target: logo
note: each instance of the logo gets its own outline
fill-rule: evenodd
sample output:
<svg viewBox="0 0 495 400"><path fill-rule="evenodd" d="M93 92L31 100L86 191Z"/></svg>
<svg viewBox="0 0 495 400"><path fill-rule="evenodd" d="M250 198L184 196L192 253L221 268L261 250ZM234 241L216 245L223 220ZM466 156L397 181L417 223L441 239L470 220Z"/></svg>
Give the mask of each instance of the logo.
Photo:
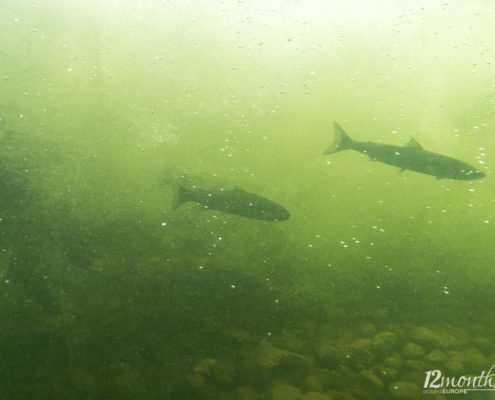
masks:
<svg viewBox="0 0 495 400"><path fill-rule="evenodd" d="M468 376L450 377L444 376L440 370L430 370L425 372L424 393L460 394L467 394L468 392L479 391L495 391L495 364L487 371L482 371L479 376Z"/></svg>

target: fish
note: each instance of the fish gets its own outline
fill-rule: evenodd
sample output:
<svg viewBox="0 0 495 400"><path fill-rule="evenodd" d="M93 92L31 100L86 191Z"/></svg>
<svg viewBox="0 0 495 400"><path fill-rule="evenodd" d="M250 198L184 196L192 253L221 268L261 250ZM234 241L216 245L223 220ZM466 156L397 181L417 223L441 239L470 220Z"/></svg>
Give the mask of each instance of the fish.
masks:
<svg viewBox="0 0 495 400"><path fill-rule="evenodd" d="M413 137L405 146L393 145L369 142L356 141L350 138L338 123L334 121L334 141L323 154L330 154L349 149L358 151L369 156L373 161L377 161L398 167L403 171L408 170L434 176L438 179L473 180L484 178L485 174L472 165L457 159L444 155L425 150Z"/></svg>
<svg viewBox="0 0 495 400"><path fill-rule="evenodd" d="M200 188L190 189L179 185L175 191L172 203L172 209L175 210L183 204L190 201L201 204L206 209L210 209L220 211L224 213L236 215L254 219L269 221L280 221L287 220L290 216L289 211L282 206L266 198L243 190L237 187L229 191L220 189L212 190L198 189Z"/></svg>

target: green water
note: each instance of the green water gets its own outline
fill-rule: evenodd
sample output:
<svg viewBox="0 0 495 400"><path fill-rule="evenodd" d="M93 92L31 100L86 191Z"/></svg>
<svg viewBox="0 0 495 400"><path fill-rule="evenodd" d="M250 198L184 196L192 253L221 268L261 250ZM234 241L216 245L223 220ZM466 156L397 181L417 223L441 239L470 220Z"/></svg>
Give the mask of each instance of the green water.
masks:
<svg viewBox="0 0 495 400"><path fill-rule="evenodd" d="M121 1L3 0L0 5L0 393L1 399L297 399L456 398L491 399L494 392L471 392L467 395L422 394L426 371L440 369L445 376L478 375L495 363L493 265L495 186L492 179L495 114L494 4L487 1L443 1L193 0L127 0ZM397 169L352 151L321 155L333 139L333 121L338 121L353 139L402 145L413 137L426 149L463 160L484 171L487 177L476 181L437 180L431 176ZM266 222L204 209L191 202L171 211L174 186L186 179L202 189L239 187L282 205L292 213L288 221Z"/></svg>

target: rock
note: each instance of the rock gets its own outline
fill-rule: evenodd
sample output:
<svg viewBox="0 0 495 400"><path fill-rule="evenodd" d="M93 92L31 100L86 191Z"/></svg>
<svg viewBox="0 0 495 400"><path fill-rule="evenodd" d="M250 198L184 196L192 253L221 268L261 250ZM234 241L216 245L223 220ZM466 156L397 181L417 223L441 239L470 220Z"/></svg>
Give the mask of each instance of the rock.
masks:
<svg viewBox="0 0 495 400"><path fill-rule="evenodd" d="M258 388L262 387L265 384L271 382L273 375L273 368L278 365L282 358L287 355L296 354L277 347L265 339L262 339L251 352L251 356L245 358L238 364L239 372L243 384L250 384Z"/></svg>
<svg viewBox="0 0 495 400"><path fill-rule="evenodd" d="M317 351L317 360L319 365L326 368L335 369L345 360L345 356L344 352L339 349L330 341L325 341L321 343Z"/></svg>
<svg viewBox="0 0 495 400"><path fill-rule="evenodd" d="M477 336L472 339L472 344L476 346L477 348L481 349L484 354L487 354L494 349L494 346L493 339L488 337L482 336Z"/></svg>
<svg viewBox="0 0 495 400"><path fill-rule="evenodd" d="M354 399L365 400L375 400L377 399L376 394L374 391L357 388L350 388L345 392L349 395Z"/></svg>
<svg viewBox="0 0 495 400"><path fill-rule="evenodd" d="M219 384L226 387L230 387L234 385L236 376L235 369L233 365L227 362L221 361L215 363L211 368L211 376L215 383Z"/></svg>
<svg viewBox="0 0 495 400"><path fill-rule="evenodd" d="M342 308L337 306L331 305L326 305L323 310L324 316L324 320L331 324L333 326L343 326L348 319L348 315L346 311Z"/></svg>
<svg viewBox="0 0 495 400"><path fill-rule="evenodd" d="M352 359L360 363L365 365L369 365L373 362L374 358L372 353L370 349L371 343L371 339L361 338L355 340L351 345L351 359Z"/></svg>
<svg viewBox="0 0 495 400"><path fill-rule="evenodd" d="M342 365L336 370L332 371L325 377L326 379L324 389L329 389L344 390L349 388L355 386L359 378L359 374L352 368Z"/></svg>
<svg viewBox="0 0 495 400"><path fill-rule="evenodd" d="M376 333L377 335L377 329L375 325L371 323L364 323L358 327L357 331L360 332L360 335L366 337L373 337Z"/></svg>
<svg viewBox="0 0 495 400"><path fill-rule="evenodd" d="M286 349L292 352L299 353L306 351L313 352L314 350L313 346L309 346L304 343L302 339L291 332L284 331L281 336L276 342L277 346L281 348Z"/></svg>
<svg viewBox="0 0 495 400"><path fill-rule="evenodd" d="M411 338L417 343L424 346L429 349L448 348L453 346L455 342L455 337L448 333L443 331L438 332L426 327L420 327L413 330L411 334Z"/></svg>
<svg viewBox="0 0 495 400"><path fill-rule="evenodd" d="M409 372L420 372L423 376L425 371L429 369L429 364L422 360L406 360L403 365L403 370Z"/></svg>
<svg viewBox="0 0 495 400"><path fill-rule="evenodd" d="M302 398L302 400L333 400L333 398L329 395L318 392L307 392Z"/></svg>
<svg viewBox="0 0 495 400"><path fill-rule="evenodd" d="M240 383L246 384L250 384L257 388L261 388L272 381L272 369L266 366L260 365L254 360L249 358L245 358L238 364L239 374L241 381Z"/></svg>
<svg viewBox="0 0 495 400"><path fill-rule="evenodd" d="M398 344L398 340L397 335L393 332L384 331L376 334L372 339L370 345L371 351L378 357L376 358L382 359L389 355L396 349Z"/></svg>
<svg viewBox="0 0 495 400"><path fill-rule="evenodd" d="M419 359L423 358L426 353L425 349L421 346L415 343L411 342L408 342L402 349L402 355L407 359Z"/></svg>
<svg viewBox="0 0 495 400"><path fill-rule="evenodd" d="M347 393L338 391L328 391L327 394L331 396L332 396L333 400L355 400L355 398Z"/></svg>
<svg viewBox="0 0 495 400"><path fill-rule="evenodd" d="M402 367L403 363L403 361L399 354L390 357L387 357L383 362L385 366L394 368L399 369Z"/></svg>
<svg viewBox="0 0 495 400"><path fill-rule="evenodd" d="M413 383L397 381L399 382L394 382L389 384L389 392L393 394L393 396L397 398L412 399L418 399L422 398L422 392L421 387Z"/></svg>
<svg viewBox="0 0 495 400"><path fill-rule="evenodd" d="M209 382L213 381L216 385L217 384L228 387L233 386L235 381L235 369L233 365L227 362L223 361L216 360L211 358L206 358L199 361L195 366L193 370L194 374L193 377L201 376ZM197 378L193 378L198 382L201 381Z"/></svg>
<svg viewBox="0 0 495 400"><path fill-rule="evenodd" d="M239 328L229 328L221 331L223 336L221 340L233 346L245 343L250 343L252 340L250 333L246 330Z"/></svg>
<svg viewBox="0 0 495 400"><path fill-rule="evenodd" d="M282 349L276 347L265 339L261 340L254 350L253 355L254 360L260 365L265 367L272 368L277 365L284 355L290 354L290 352L286 350Z"/></svg>
<svg viewBox="0 0 495 400"><path fill-rule="evenodd" d="M258 399L258 395L256 391L253 387L248 385L243 385L245 386L239 386L237 389L237 400L256 400Z"/></svg>
<svg viewBox="0 0 495 400"><path fill-rule="evenodd" d="M195 366L193 370L196 374L200 374L204 375L210 373L212 368L216 363L217 362L215 359L207 358L199 361Z"/></svg>
<svg viewBox="0 0 495 400"><path fill-rule="evenodd" d="M321 378L318 376L313 374L308 376L304 379L303 385L303 389L307 391L311 391L318 392L323 391L323 384L319 378Z"/></svg>
<svg viewBox="0 0 495 400"><path fill-rule="evenodd" d="M279 376L292 383L300 383L310 374L311 370L311 366L309 360L302 356L294 353L290 353L292 354L287 354L282 357L277 365L273 369L274 374Z"/></svg>
<svg viewBox="0 0 495 400"><path fill-rule="evenodd" d="M467 372L463 360L463 354L457 351L449 351L448 354L448 359L445 364L445 367L450 374L455 375L460 374L464 374Z"/></svg>
<svg viewBox="0 0 495 400"><path fill-rule="evenodd" d="M271 395L271 400L302 400L302 393L300 389L294 386L279 383L274 385L271 392L272 396Z"/></svg>
<svg viewBox="0 0 495 400"><path fill-rule="evenodd" d="M469 373L470 374L478 374L484 370L488 370L491 365L487 358L475 347L471 347L462 351L462 360L467 370L463 373L465 374Z"/></svg>
<svg viewBox="0 0 495 400"><path fill-rule="evenodd" d="M383 381L388 382L396 380L398 378L399 370L395 368L386 366L385 365L381 365L376 368L377 376L379 376Z"/></svg>
<svg viewBox="0 0 495 400"><path fill-rule="evenodd" d="M305 379L302 386L305 391L309 391L322 392L328 389L336 387L338 383L342 378L342 374L339 373L339 371L332 371L328 369L313 369L311 374Z"/></svg>
<svg viewBox="0 0 495 400"><path fill-rule="evenodd" d="M447 354L440 350L432 350L432 351L425 355L424 359L435 364L435 366L443 365L447 360L448 358Z"/></svg>
<svg viewBox="0 0 495 400"><path fill-rule="evenodd" d="M384 388L384 384L382 380L372 371L368 370L362 370L361 375L360 382L369 386L374 389L378 389L380 390Z"/></svg>
<svg viewBox="0 0 495 400"><path fill-rule="evenodd" d="M195 389L202 389L206 384L206 380L203 375L197 374L193 374L187 377L187 379L188 383Z"/></svg>

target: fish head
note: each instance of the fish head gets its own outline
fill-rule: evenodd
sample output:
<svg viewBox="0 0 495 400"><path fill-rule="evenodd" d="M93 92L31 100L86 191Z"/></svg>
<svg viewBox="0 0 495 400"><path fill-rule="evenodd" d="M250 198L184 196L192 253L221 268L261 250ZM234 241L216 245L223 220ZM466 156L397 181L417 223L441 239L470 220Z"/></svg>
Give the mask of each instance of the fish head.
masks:
<svg viewBox="0 0 495 400"><path fill-rule="evenodd" d="M278 217L277 220L280 221L289 219L290 215L289 211L284 208L278 213Z"/></svg>
<svg viewBox="0 0 495 400"><path fill-rule="evenodd" d="M485 177L485 173L473 167L471 168L463 169L455 179L460 179L468 181L473 181L477 179L480 179Z"/></svg>
<svg viewBox="0 0 495 400"><path fill-rule="evenodd" d="M277 207L268 208L263 210L261 219L268 221L281 221L289 219L290 215L289 211L283 207L279 205L277 205Z"/></svg>
<svg viewBox="0 0 495 400"><path fill-rule="evenodd" d="M463 171L464 173L463 179L468 180L475 180L484 178L486 176L484 172L481 171L476 169L477 168L473 168L465 171Z"/></svg>

